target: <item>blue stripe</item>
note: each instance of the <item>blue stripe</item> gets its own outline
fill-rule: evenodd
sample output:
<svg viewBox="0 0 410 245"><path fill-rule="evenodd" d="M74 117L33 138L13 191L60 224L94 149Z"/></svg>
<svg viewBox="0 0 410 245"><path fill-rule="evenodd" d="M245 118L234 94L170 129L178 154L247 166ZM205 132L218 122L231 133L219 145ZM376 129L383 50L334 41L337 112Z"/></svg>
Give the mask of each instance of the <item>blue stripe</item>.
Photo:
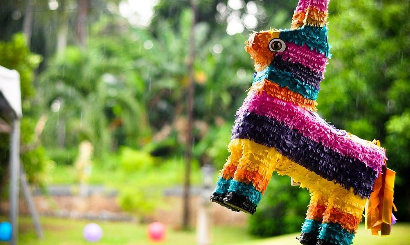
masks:
<svg viewBox="0 0 410 245"><path fill-rule="evenodd" d="M348 245L352 244L352 241L355 235L353 232L353 234L346 230L342 228L340 224L330 223L322 223L321 226L320 232L318 238L326 241L332 244L339 245Z"/></svg>
<svg viewBox="0 0 410 245"><path fill-rule="evenodd" d="M313 86L307 83L303 82L296 78L290 73L285 71L278 70L272 65L259 72L258 72L254 78L253 83L261 82L265 79L278 84L281 87L288 87L291 91L296 92L300 94L307 99L316 100L318 96L319 90Z"/></svg>
<svg viewBox="0 0 410 245"><path fill-rule="evenodd" d="M221 177L220 177L217 182L216 187L214 192L218 194L224 194L228 193L228 190L232 179L229 179L227 180Z"/></svg>
<svg viewBox="0 0 410 245"><path fill-rule="evenodd" d="M286 42L290 42L294 43L299 46L307 45L311 50L315 49L319 52L325 55L329 58L331 57L330 52L330 46L328 43L328 37L327 39L328 30L326 26L322 27L315 27L306 25L298 29L292 30L281 30L280 35L280 39Z"/></svg>
<svg viewBox="0 0 410 245"><path fill-rule="evenodd" d="M234 180L232 180L228 191L231 192L231 191L236 193L240 195L248 197L249 199L253 204L258 205L262 197L262 196L261 192L257 191L254 186L250 183L248 184L244 183Z"/></svg>
<svg viewBox="0 0 410 245"><path fill-rule="evenodd" d="M322 222L310 219L305 219L305 221L302 226L302 232L305 233L309 233L314 235L318 235L319 234L319 230L321 223Z"/></svg>

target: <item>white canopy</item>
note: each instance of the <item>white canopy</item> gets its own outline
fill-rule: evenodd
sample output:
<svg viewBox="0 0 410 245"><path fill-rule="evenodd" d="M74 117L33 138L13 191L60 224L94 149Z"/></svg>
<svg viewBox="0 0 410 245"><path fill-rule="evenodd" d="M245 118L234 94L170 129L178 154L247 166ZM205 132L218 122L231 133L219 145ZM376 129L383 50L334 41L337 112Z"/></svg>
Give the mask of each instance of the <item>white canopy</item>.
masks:
<svg viewBox="0 0 410 245"><path fill-rule="evenodd" d="M0 66L0 97L3 96L8 106L15 114L17 118L22 118L21 99L20 80L19 73L14 70L10 70Z"/></svg>
<svg viewBox="0 0 410 245"><path fill-rule="evenodd" d="M20 119L22 116L21 100L20 79L18 72L14 70L10 70L0 66L0 115L6 117L6 120L9 120L10 126L8 130L2 131L10 133L10 157L9 161L10 169L10 192L9 196L10 202L10 222L12 226L12 236L9 245L17 245L17 235L18 225L17 221L18 215L18 204L19 184L18 180L20 163ZM4 128L6 122L2 120L0 122Z"/></svg>

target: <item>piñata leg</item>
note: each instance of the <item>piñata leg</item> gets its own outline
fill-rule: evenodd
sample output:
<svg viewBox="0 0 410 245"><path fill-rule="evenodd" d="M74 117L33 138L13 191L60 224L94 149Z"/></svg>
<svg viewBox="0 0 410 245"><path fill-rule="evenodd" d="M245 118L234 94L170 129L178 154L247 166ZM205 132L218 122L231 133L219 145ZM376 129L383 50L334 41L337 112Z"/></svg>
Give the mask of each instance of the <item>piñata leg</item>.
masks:
<svg viewBox="0 0 410 245"><path fill-rule="evenodd" d="M230 147L232 154L238 151L236 150L241 148L240 157L234 177L230 183L230 186L228 190L228 194L224 199L225 204L229 205L244 212L253 214L256 210L257 205L258 205L272 175L273 171L274 161L268 157L268 152L262 149L266 148L252 142L252 141L245 139L236 139L231 142Z"/></svg>
<svg viewBox="0 0 410 245"><path fill-rule="evenodd" d="M327 205L327 201L322 194L316 192L311 194L311 198L307 213L306 218L302 226L302 232L299 238L300 243L306 245L316 245L319 233L319 230L323 220L323 216L326 210Z"/></svg>
<svg viewBox="0 0 410 245"><path fill-rule="evenodd" d="M352 241L358 228L358 226L362 218L362 214L363 212L366 199L362 199L361 203L349 203L349 197L338 197L337 200L329 200L329 202L323 217L323 222L320 226L320 231L319 233L317 245L349 245L353 243ZM355 194L351 193L352 197Z"/></svg>
<svg viewBox="0 0 410 245"><path fill-rule="evenodd" d="M228 159L220 173L220 176L217 182L214 192L211 196L210 200L228 208L234 211L238 211L240 210L224 203L224 198L227 196L230 185L234 177L235 172L237 168L238 163L241 156L241 150L236 147L231 147L232 143L231 141L228 148L231 153Z"/></svg>

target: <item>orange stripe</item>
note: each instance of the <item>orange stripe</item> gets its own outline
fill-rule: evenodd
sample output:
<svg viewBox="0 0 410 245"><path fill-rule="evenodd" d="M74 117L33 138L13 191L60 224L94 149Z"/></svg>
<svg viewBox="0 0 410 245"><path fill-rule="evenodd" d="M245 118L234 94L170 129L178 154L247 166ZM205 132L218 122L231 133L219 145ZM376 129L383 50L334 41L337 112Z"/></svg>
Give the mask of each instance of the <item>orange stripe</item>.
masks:
<svg viewBox="0 0 410 245"><path fill-rule="evenodd" d="M337 208L332 207L334 208L328 208L325 213L324 216L323 221L324 223L328 223L332 222L333 223L337 223L341 225L343 229L347 230L351 233L355 233L357 230L358 226L361 221L361 216L359 217L355 217L354 215L344 212Z"/></svg>
<svg viewBox="0 0 410 245"><path fill-rule="evenodd" d="M307 10L299 11L301 12L294 13L292 21L291 29L296 29L301 27L305 24L318 27L323 27L326 23L327 18L329 13L321 11L316 7L313 7L309 6ZM307 11L307 15L306 17L306 13Z"/></svg>
<svg viewBox="0 0 410 245"><path fill-rule="evenodd" d="M321 11L318 8L309 6L311 7L308 8L308 14L306 20L306 24L313 26L320 27L318 26L323 27L325 24L326 26L326 21L329 13Z"/></svg>
<svg viewBox="0 0 410 245"><path fill-rule="evenodd" d="M301 27L305 24L304 23L306 16L306 10L300 12L294 13L292 21L291 29L296 29Z"/></svg>
<svg viewBox="0 0 410 245"><path fill-rule="evenodd" d="M314 203L309 206L306 217L308 219L310 219L322 222L323 216L325 212L326 208L326 206L324 205L320 205L316 203Z"/></svg>
<svg viewBox="0 0 410 245"><path fill-rule="evenodd" d="M316 101L307 99L303 97L303 96L296 92L291 91L289 88L285 87L285 88L281 87L277 84L265 79L264 82L260 82L253 84L251 88L250 87L249 92L256 92L260 94L265 91L269 96L276 97L282 100L289 102L291 102L296 105L312 111L317 111L316 107L317 103Z"/></svg>
<svg viewBox="0 0 410 245"><path fill-rule="evenodd" d="M226 164L222 170L221 173L221 177L225 179L230 179L234 177L236 169L237 169L237 165L230 163L232 164Z"/></svg>
<svg viewBox="0 0 410 245"><path fill-rule="evenodd" d="M248 184L252 183L256 190L257 190L263 194L264 193L266 189L272 173L266 175L271 175L269 176L265 176L261 175L258 171L251 171L244 169L242 169L238 168L235 173L235 175L234 179L237 181Z"/></svg>
<svg viewBox="0 0 410 245"><path fill-rule="evenodd" d="M228 179L233 178L238 165L239 161L242 156L242 149L241 145L238 145L232 142L231 141L228 147L228 148L231 153L231 154L228 158L220 174L224 179Z"/></svg>

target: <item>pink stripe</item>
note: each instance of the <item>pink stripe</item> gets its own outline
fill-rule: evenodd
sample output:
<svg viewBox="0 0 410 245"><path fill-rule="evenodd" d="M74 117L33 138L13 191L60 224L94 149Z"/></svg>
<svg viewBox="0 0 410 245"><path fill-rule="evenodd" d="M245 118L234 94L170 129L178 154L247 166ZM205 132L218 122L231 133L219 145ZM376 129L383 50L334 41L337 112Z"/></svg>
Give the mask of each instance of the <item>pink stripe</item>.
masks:
<svg viewBox="0 0 410 245"><path fill-rule="evenodd" d="M376 171L380 172L386 158L384 149L369 145L363 145L353 141L337 132L336 130L332 128L322 119L317 118L311 114L306 110L300 108L289 102L286 102L274 97L269 96L265 91L260 95L254 93L250 93L243 103L242 107L238 110L237 114L242 113L246 110L261 115L273 118L300 132L304 136L316 142L318 142L344 156L345 156L357 159Z"/></svg>
<svg viewBox="0 0 410 245"><path fill-rule="evenodd" d="M325 12L329 11L328 10L328 5L330 0L311 0L310 5L312 7L317 7L320 11Z"/></svg>
<svg viewBox="0 0 410 245"><path fill-rule="evenodd" d="M301 12L306 12L306 8L307 9L309 5L311 0L299 0L298 4L294 12L294 13Z"/></svg>
<svg viewBox="0 0 410 245"><path fill-rule="evenodd" d="M321 72L324 73L327 62L327 59L325 55L311 49L305 45L299 46L293 43L288 42L286 43L287 47L284 52L278 54L282 55L283 59L295 63L299 63L319 73Z"/></svg>

